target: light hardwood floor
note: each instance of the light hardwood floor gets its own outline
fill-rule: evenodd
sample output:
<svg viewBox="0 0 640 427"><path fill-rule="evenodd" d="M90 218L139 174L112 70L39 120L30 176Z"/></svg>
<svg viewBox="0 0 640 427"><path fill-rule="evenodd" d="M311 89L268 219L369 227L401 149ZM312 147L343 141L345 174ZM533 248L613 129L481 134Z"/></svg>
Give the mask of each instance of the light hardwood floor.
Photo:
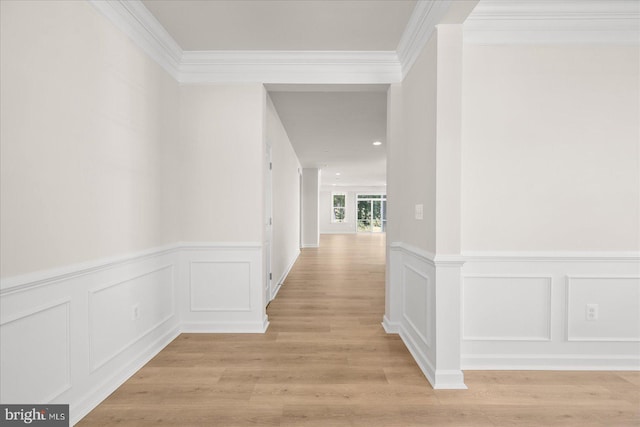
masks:
<svg viewBox="0 0 640 427"><path fill-rule="evenodd" d="M640 426L640 372L582 372L466 371L465 378L469 391L432 390L398 336L385 334L380 324L384 310L384 235L362 235L322 235L321 248L304 250L277 297L267 309L271 326L266 334L182 334L81 421L80 426L118 425L123 426L313 426L324 427L357 426L536 426Z"/></svg>

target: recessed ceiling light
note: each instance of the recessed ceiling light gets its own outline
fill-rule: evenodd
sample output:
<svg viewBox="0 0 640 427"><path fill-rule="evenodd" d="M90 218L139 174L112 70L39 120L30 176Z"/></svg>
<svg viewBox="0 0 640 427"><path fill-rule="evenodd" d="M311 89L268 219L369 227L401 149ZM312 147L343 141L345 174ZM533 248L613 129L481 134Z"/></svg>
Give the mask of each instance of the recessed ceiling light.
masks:
<svg viewBox="0 0 640 427"><path fill-rule="evenodd" d="M374 147L375 146L379 146L382 145L382 142L378 141L377 141L373 142Z"/></svg>
<svg viewBox="0 0 640 427"><path fill-rule="evenodd" d="M336 172L336 176L340 176L342 174L340 172Z"/></svg>

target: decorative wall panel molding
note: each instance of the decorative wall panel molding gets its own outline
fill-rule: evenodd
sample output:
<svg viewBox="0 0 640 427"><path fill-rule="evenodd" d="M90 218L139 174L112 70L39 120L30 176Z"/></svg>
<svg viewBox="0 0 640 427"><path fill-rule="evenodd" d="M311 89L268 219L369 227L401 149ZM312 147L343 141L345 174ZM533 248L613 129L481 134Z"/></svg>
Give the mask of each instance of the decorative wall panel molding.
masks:
<svg viewBox="0 0 640 427"><path fill-rule="evenodd" d="M24 276L5 279L0 283L0 348L2 360L2 403L70 403L72 423L77 422L182 332L264 332L268 325L265 309L266 295L263 286L262 245L258 243L189 242L156 248L122 257L104 259ZM212 266L218 271L204 270L194 286L207 286L214 292L202 296L194 308L215 311L191 311L190 303L189 265ZM229 284L238 284L245 289L233 297Z"/></svg>
<svg viewBox="0 0 640 427"><path fill-rule="evenodd" d="M376 84L399 83L406 76L420 53L453 4L453 0L418 0L395 51L183 51L173 38L139 0L87 0L100 12L129 37L148 55L180 83L189 84L209 83L256 82L278 84ZM560 0L552 2L526 1L511 2L490 0L482 0L464 23L464 35L466 43L500 44L640 44L640 12L635 1L605 0L596 1Z"/></svg>
<svg viewBox="0 0 640 427"><path fill-rule="evenodd" d="M0 394L3 403L46 402L52 401L71 388L70 333L70 297L34 307L12 314L10 310L3 306L0 328L0 357L2 361L0 374L2 378Z"/></svg>
<svg viewBox="0 0 640 427"><path fill-rule="evenodd" d="M190 294L190 311L251 311L251 264L246 261L239 260L237 261L191 261L190 266L190 278L189 282Z"/></svg>
<svg viewBox="0 0 640 427"><path fill-rule="evenodd" d="M108 284L102 284L88 291L89 355L92 372L100 368L142 339L146 335L155 330L175 315L174 286L174 265L166 265L127 279Z"/></svg>
<svg viewBox="0 0 640 427"><path fill-rule="evenodd" d="M498 276L485 275L463 276L463 339L481 341L550 341L551 335L552 278L541 276L511 275Z"/></svg>
<svg viewBox="0 0 640 427"><path fill-rule="evenodd" d="M403 278L402 282L403 288L403 316L404 324L411 329L414 335L427 347L431 347L431 319L428 312L425 308L432 306L432 297L433 289L430 283L429 277L424 273L409 265L403 264Z"/></svg>
<svg viewBox="0 0 640 427"><path fill-rule="evenodd" d="M465 253L463 299L464 338L461 345L462 369L601 369L640 369L640 351L636 342L640 340L640 279L638 275L640 260L638 253L577 253L573 252L535 253ZM537 332L528 328L538 328L541 333L548 314L549 334L538 334L543 340L529 340ZM527 277L531 278L526 286L539 291L529 295L517 294L518 285L527 283ZM597 306L598 320L587 320L586 307L593 304ZM507 332L523 328L523 333L510 336ZM549 302L545 301L543 289L549 287ZM491 285L492 277L502 277L497 285ZM514 304L519 305L518 313L514 312ZM474 286L476 292L469 293Z"/></svg>
<svg viewBox="0 0 640 427"><path fill-rule="evenodd" d="M452 270L455 275L460 266L459 259L443 259L440 263L436 256L426 251L401 242L392 242L389 246L390 251L388 259L389 279L387 291L387 310L382 324L388 333L398 333L431 385L437 389L465 389L463 373L459 370L442 368L443 364L437 366L436 361L437 348L436 343L436 279L440 273L443 286L448 286ZM443 327L442 334L446 333Z"/></svg>
<svg viewBox="0 0 640 427"><path fill-rule="evenodd" d="M566 280L567 292L567 307L566 311L567 337L568 341L640 342L640 276L567 276ZM587 306L595 306L597 312L595 320L591 320L587 311Z"/></svg>

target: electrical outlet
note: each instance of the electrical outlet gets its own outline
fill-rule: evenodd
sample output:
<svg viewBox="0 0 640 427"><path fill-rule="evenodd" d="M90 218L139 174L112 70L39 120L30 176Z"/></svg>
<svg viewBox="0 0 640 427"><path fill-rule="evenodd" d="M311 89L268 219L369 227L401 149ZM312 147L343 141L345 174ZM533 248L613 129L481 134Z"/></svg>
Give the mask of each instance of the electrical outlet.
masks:
<svg viewBox="0 0 640 427"><path fill-rule="evenodd" d="M599 308L598 304L586 304L586 320L589 321L594 321L598 320L599 312Z"/></svg>
<svg viewBox="0 0 640 427"><path fill-rule="evenodd" d="M423 220L423 204L416 204L415 207L415 212L414 212L416 221L417 220Z"/></svg>
<svg viewBox="0 0 640 427"><path fill-rule="evenodd" d="M137 304L132 306L132 320L138 320L139 316L139 305Z"/></svg>

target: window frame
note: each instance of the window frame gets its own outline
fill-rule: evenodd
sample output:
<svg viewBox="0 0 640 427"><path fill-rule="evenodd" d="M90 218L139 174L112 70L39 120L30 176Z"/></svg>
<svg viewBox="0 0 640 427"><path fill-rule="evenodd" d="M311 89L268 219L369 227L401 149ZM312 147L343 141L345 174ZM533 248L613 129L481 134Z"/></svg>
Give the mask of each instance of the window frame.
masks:
<svg viewBox="0 0 640 427"><path fill-rule="evenodd" d="M347 210L347 204L348 196L346 192L331 192L331 210L330 215L331 223L339 224L344 223L348 223ZM335 206L335 196L344 196L344 206ZM335 211L336 207L338 209L342 209L344 213L344 218L341 220L336 219L335 215Z"/></svg>

